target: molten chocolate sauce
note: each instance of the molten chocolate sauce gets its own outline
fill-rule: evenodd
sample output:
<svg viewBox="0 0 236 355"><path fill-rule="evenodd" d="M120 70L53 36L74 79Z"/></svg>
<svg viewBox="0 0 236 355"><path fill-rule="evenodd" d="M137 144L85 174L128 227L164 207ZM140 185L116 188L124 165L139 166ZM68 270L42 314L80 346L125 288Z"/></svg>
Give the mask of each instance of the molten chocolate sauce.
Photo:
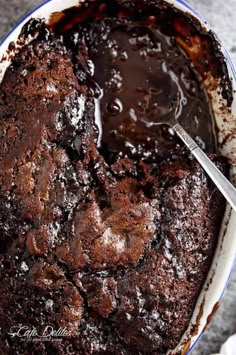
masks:
<svg viewBox="0 0 236 355"><path fill-rule="evenodd" d="M167 126L160 125L160 123L174 117L196 138L197 137L208 144L203 146L209 151L214 148L214 138L212 132L212 116L207 97L197 74L193 69L189 60L172 37L165 36L156 29L148 26L139 25L129 21L114 20L101 23L107 30L104 40L98 40L91 49L91 57L94 67L94 78L102 90L102 97L100 102L102 121L102 142L112 151L138 154L142 151L144 155L152 154L155 148L155 153L160 154L176 145L177 141Z"/></svg>
<svg viewBox="0 0 236 355"><path fill-rule="evenodd" d="M213 76L222 78L222 89L229 103L231 99L225 68L219 55L216 57L217 45L211 33L206 34L200 27L199 23L194 23L190 17L181 13L162 1L151 1L139 0L135 2L114 0L110 1L91 1L53 15L48 26L53 31L63 34L66 45L73 49L75 64L80 51L87 51L89 60L89 82L93 81L97 91L96 120L99 132L98 146L103 147L105 151L145 157L150 157L155 160L157 155L161 155L182 143L167 126L158 124L168 118L176 118L207 152L214 152L216 147L213 120L213 116L208 98L203 86L202 80L209 70ZM191 50L197 44L198 51Z"/></svg>

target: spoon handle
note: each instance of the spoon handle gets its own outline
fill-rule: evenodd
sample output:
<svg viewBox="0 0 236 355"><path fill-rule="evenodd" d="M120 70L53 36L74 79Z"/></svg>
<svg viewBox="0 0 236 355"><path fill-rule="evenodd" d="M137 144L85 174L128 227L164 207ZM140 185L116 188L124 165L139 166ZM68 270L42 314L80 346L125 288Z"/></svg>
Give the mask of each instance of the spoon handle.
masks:
<svg viewBox="0 0 236 355"><path fill-rule="evenodd" d="M176 124L173 128L174 130L181 139L189 149L209 176L224 196L233 209L236 211L236 190L234 187L224 175L220 171L216 166L207 156L200 148L197 144L189 135L185 130L180 124Z"/></svg>

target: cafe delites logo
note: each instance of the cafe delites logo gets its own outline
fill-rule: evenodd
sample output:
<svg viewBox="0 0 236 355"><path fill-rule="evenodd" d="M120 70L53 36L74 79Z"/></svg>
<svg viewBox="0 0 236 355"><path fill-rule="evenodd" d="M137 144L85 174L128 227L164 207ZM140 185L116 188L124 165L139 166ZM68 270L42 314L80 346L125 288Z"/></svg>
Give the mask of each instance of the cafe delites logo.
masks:
<svg viewBox="0 0 236 355"><path fill-rule="evenodd" d="M62 327L55 329L53 326L49 325L46 326L40 331L35 327L23 325L24 324L18 324L20 325L13 326L8 333L8 334L11 338L20 339L23 341L62 341L62 339L66 337L70 337L72 335L71 333L66 327L62 328Z"/></svg>

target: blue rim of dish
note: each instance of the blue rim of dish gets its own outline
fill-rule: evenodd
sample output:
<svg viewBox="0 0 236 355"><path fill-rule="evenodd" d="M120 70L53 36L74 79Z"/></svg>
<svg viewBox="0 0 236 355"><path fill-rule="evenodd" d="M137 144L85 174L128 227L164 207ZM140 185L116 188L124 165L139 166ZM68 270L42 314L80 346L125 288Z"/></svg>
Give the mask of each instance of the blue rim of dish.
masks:
<svg viewBox="0 0 236 355"><path fill-rule="evenodd" d="M3 39L0 43L0 48L3 44L15 30L18 27L29 17L36 11L45 5L54 0L45 0L21 19L14 27ZM204 17L200 14L189 4L184 0L174 0L178 3L185 7L192 14L196 17L200 19L203 23L207 24L207 22ZM236 82L236 70L234 65L227 50L222 45L220 40L218 38L218 42L221 44L222 50L233 75ZM225 292L230 280L233 270L235 263L235 261L234 261L229 274L228 278L226 282L219 300L220 301L224 295ZM202 336L204 332L202 331L194 342L191 347L185 355L189 355L197 344Z"/></svg>
<svg viewBox="0 0 236 355"><path fill-rule="evenodd" d="M54 0L44 0L44 1L32 10L25 15L12 29L0 42L0 48L3 44L10 36L16 29L17 28L29 17L36 11L42 7L46 4Z"/></svg>

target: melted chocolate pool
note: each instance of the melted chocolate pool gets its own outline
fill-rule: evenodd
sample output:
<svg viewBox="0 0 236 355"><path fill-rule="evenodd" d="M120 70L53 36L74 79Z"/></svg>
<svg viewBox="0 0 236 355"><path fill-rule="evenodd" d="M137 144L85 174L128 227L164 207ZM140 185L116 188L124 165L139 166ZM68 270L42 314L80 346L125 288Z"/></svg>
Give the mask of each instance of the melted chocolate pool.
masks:
<svg viewBox="0 0 236 355"><path fill-rule="evenodd" d="M105 21L100 23L100 29L106 30L104 35L94 42L93 46L88 46L91 50L91 57L94 67L94 78L102 90L102 96L100 103L102 122L102 142L112 151L116 152L139 153L141 149L147 156L155 148L155 153L162 154L177 144L170 130L158 124L171 117L175 117L196 138L208 143L202 145L209 151L214 149L214 140L212 132L212 117L208 100L198 76L188 59L172 37L166 36L153 27L138 25L129 21L114 20ZM94 30L93 39L96 35Z"/></svg>
<svg viewBox="0 0 236 355"><path fill-rule="evenodd" d="M122 2L118 1L99 1L89 3L67 10L58 18L58 14L52 17L49 27L55 32L63 33L66 45L73 50L75 66L79 74L78 58L76 53L82 51L87 53L89 61L87 78L79 78L81 83L92 84L97 95L96 116L96 121L99 133L98 145L105 156L112 153L154 160L158 157L171 151L182 144L171 129L164 125L160 126L160 122L173 117L179 121L206 152L214 152L216 147L212 110L202 82L202 78L208 69L207 60L202 59L206 53L198 53L199 57L195 61L190 51L191 60L182 48L193 45L197 39L194 32L194 27L187 18L180 17L173 8L156 2L136 1L136 7L129 1ZM204 34L202 40L208 57L211 58L211 49ZM212 60L211 70L217 72L217 66ZM183 34L188 38L187 42L182 38Z"/></svg>

